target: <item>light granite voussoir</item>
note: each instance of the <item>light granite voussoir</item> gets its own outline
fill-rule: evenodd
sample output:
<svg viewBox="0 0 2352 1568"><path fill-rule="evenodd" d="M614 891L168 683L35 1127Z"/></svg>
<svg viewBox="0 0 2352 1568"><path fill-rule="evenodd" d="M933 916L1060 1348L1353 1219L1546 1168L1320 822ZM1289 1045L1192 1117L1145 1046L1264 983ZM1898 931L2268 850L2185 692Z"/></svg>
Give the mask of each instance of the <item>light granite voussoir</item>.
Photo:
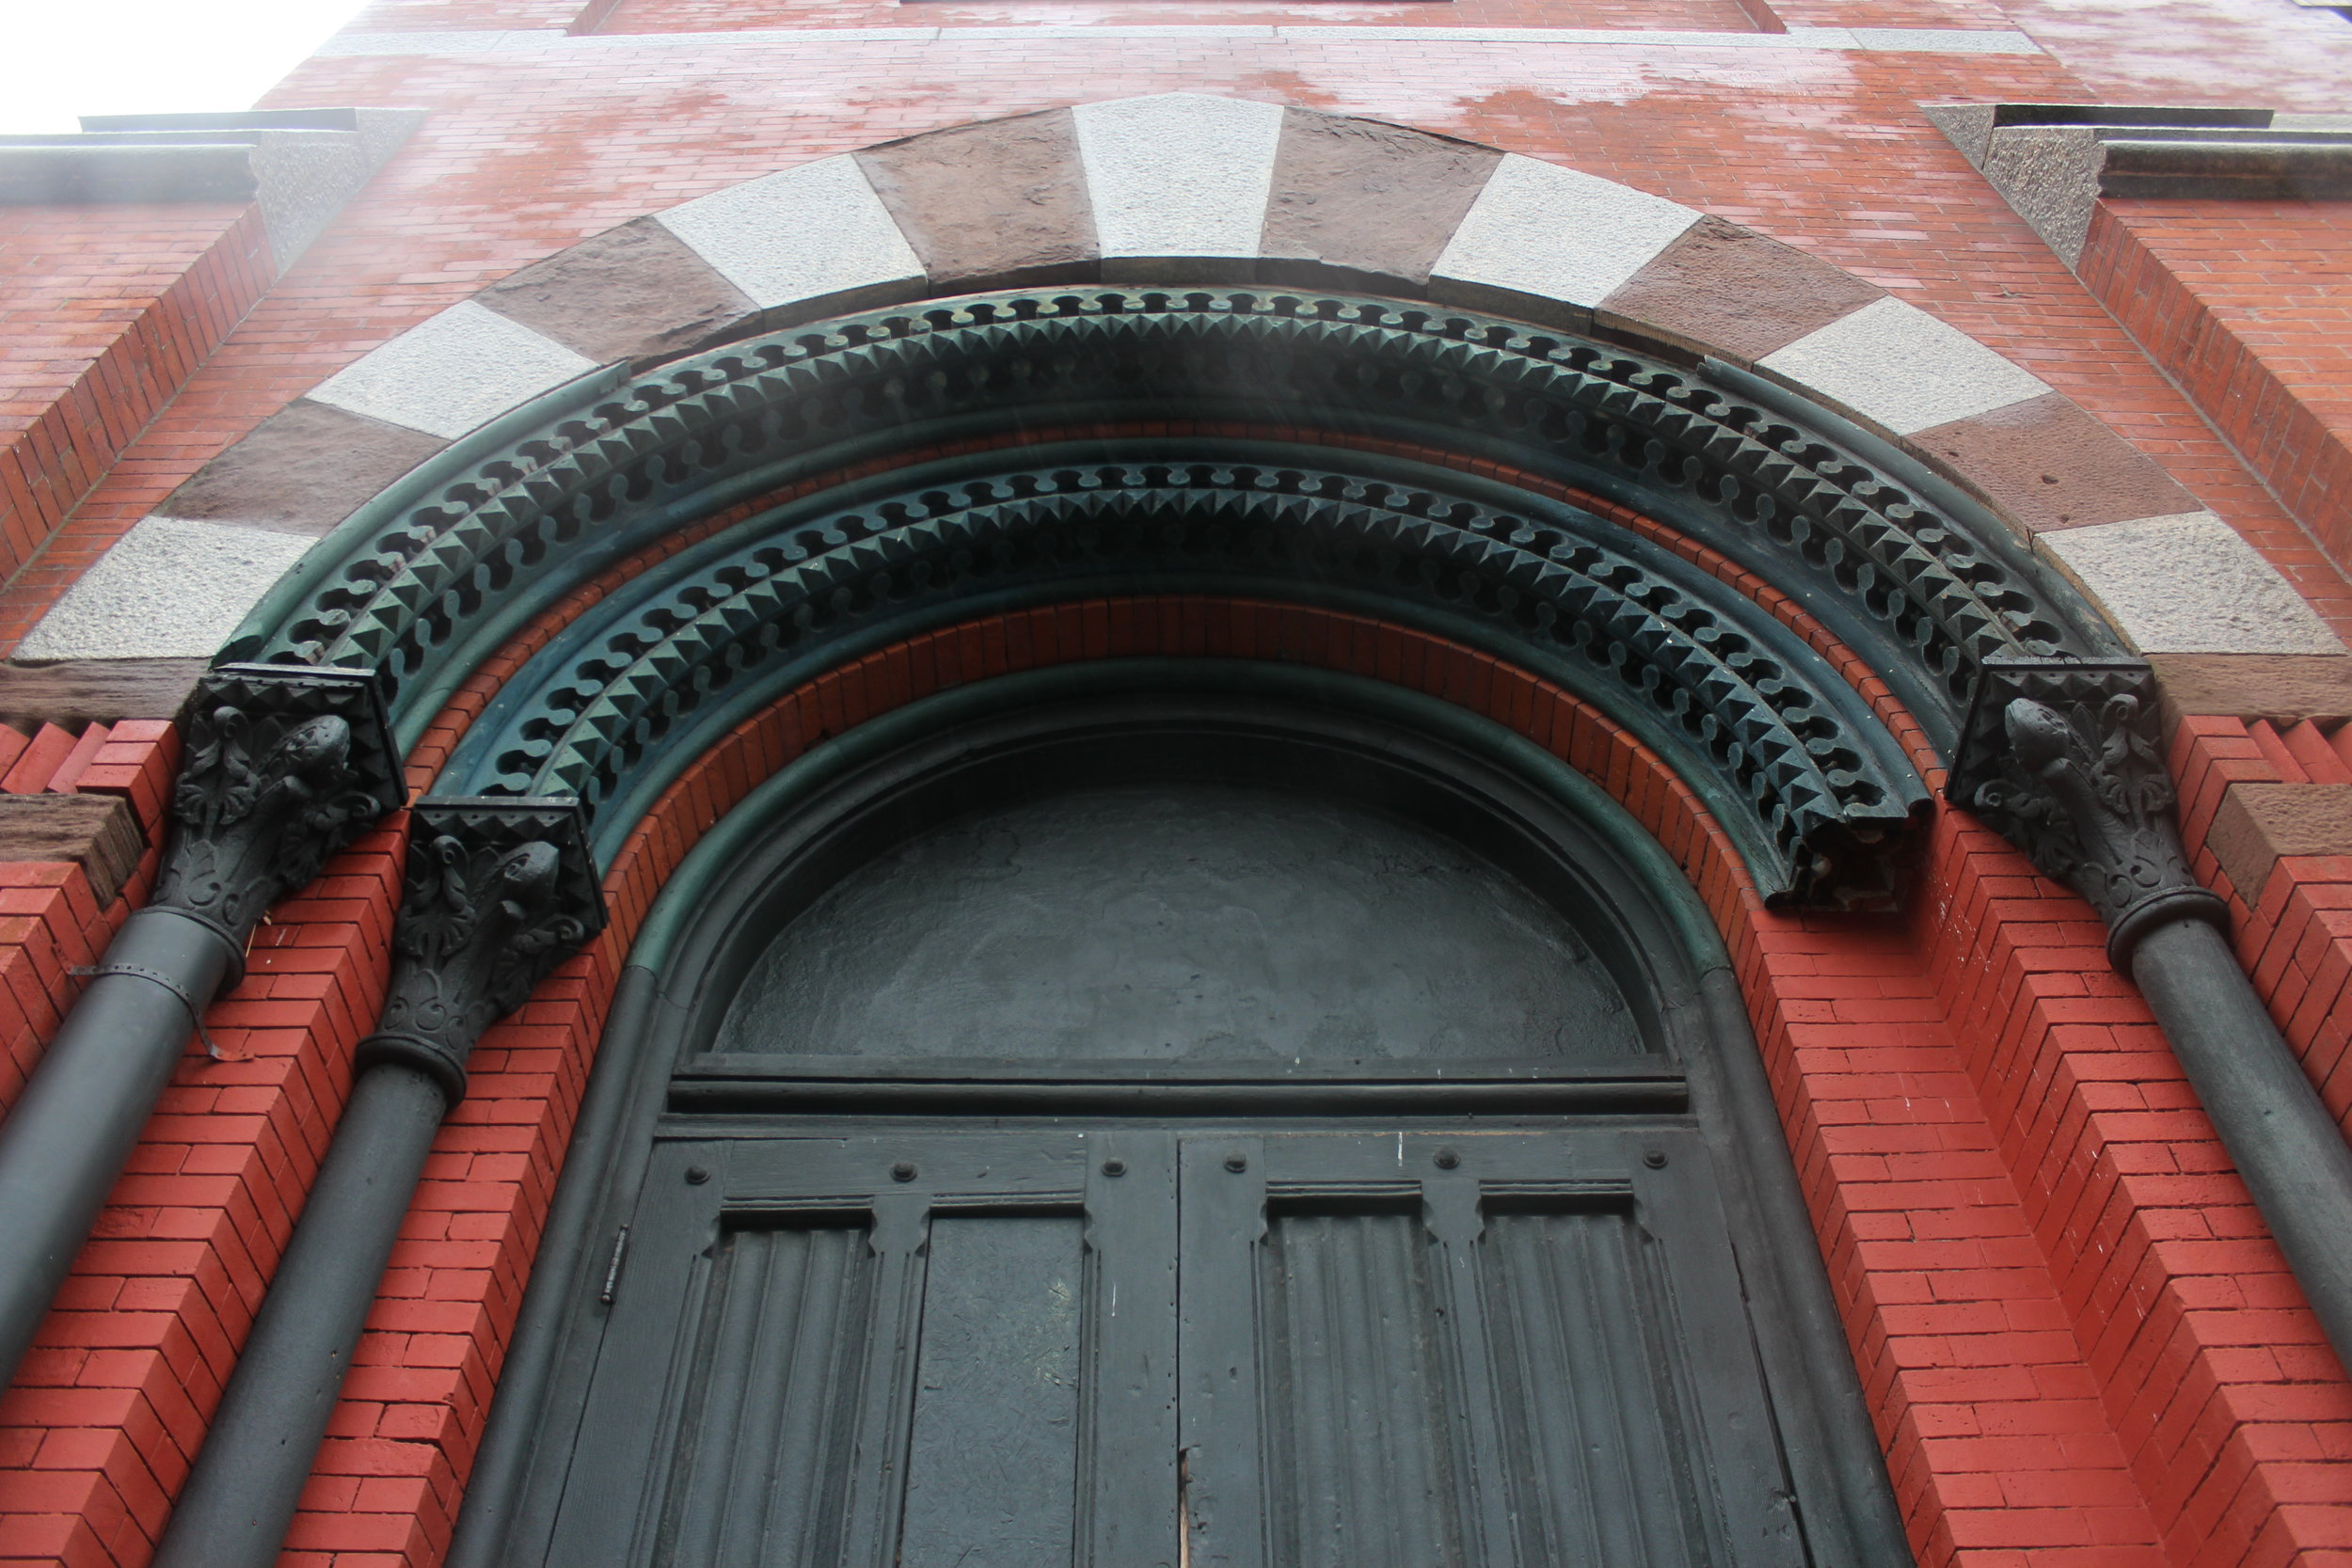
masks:
<svg viewBox="0 0 2352 1568"><path fill-rule="evenodd" d="M922 263L852 155L843 153L731 186L656 214L659 221L762 309L847 295L850 309L888 303L918 293L927 277Z"/></svg>
<svg viewBox="0 0 2352 1568"><path fill-rule="evenodd" d="M91 565L21 642L14 657L22 660L208 657L218 651L262 595L315 542L310 537L276 531L152 515L140 521Z"/></svg>
<svg viewBox="0 0 2352 1568"><path fill-rule="evenodd" d="M1600 303L1701 218L1697 211L1596 176L1514 153L1501 160L1431 272L1432 293L1467 304L1482 303L1475 291L1497 289L1588 309Z"/></svg>
<svg viewBox="0 0 2352 1568"><path fill-rule="evenodd" d="M1279 104L1180 93L1081 104L1073 110L1077 139L1106 279L1150 279L1156 262L1190 257L1254 260L1258 256L1283 119Z"/></svg>
<svg viewBox="0 0 2352 1568"><path fill-rule="evenodd" d="M2218 515L2199 512L2051 531L2038 536L2035 547L2049 556L2094 601L2136 651L2144 654L2329 654L2342 652L2342 642L2288 580Z"/></svg>
<svg viewBox="0 0 2352 1568"><path fill-rule="evenodd" d="M463 436L491 418L596 368L596 362L470 299L450 307L346 367L308 394L311 401L449 439Z"/></svg>
<svg viewBox="0 0 2352 1568"><path fill-rule="evenodd" d="M2047 394L2052 388L2041 379L1928 312L1891 297L1870 303L1760 359L1761 367L1831 399L1895 435L1903 436Z"/></svg>

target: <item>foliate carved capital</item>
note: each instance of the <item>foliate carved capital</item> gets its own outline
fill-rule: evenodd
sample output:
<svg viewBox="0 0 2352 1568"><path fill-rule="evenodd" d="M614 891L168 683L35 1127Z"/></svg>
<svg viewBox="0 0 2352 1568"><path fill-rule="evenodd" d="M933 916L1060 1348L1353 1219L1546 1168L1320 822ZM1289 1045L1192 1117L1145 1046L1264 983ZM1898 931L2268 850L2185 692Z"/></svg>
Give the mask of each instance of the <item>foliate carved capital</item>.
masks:
<svg viewBox="0 0 2352 1568"><path fill-rule="evenodd" d="M1947 787L1947 800L1976 812L2025 852L2044 874L2075 889L2096 908L2110 927L2109 958L2126 970L2131 951L2145 931L2173 918L2193 917L2222 925L2227 915L2219 898L2194 880L2174 821L2175 791L2162 757L2152 673L2137 659L2096 661L1994 657L1985 660Z"/></svg>
<svg viewBox="0 0 2352 1568"><path fill-rule="evenodd" d="M370 672L310 666L230 664L205 673L180 716L184 755L173 796L174 832L152 902L214 928L237 954L270 903L314 879L331 855L401 801L400 771L379 688Z"/></svg>
<svg viewBox="0 0 2352 1568"><path fill-rule="evenodd" d="M604 927L605 914L579 800L569 798L479 797L422 801L413 810L403 902L395 927L393 968L379 1027L358 1048L359 1069L389 1061L434 1076L453 1106L466 1091L466 1058L489 1025L521 1006L538 981Z"/></svg>

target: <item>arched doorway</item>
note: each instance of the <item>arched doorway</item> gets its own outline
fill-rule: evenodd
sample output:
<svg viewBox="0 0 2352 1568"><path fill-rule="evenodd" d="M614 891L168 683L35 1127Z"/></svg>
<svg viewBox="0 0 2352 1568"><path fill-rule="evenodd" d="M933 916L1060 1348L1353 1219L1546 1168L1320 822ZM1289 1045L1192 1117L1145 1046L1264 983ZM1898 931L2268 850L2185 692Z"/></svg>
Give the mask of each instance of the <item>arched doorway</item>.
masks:
<svg viewBox="0 0 2352 1568"><path fill-rule="evenodd" d="M1501 736L1448 736L1423 705L1364 683L1226 660L1015 676L907 710L855 760L834 759L763 805L723 861L683 878L688 903L643 1040L606 1044L646 1053L638 1138L593 1225L602 1275L573 1315L509 1560L575 1563L1795 1563L1837 1560L1851 1525L1820 1495L1809 1540L1796 1474L1854 1461L1817 1412L1852 1393L1794 1342L1768 1252L1811 1239L1772 1236L1754 1189L1790 1177L1740 1138L1722 1058L1755 1048L1699 1005L1707 953L1660 852L1589 786L1562 785Z"/></svg>

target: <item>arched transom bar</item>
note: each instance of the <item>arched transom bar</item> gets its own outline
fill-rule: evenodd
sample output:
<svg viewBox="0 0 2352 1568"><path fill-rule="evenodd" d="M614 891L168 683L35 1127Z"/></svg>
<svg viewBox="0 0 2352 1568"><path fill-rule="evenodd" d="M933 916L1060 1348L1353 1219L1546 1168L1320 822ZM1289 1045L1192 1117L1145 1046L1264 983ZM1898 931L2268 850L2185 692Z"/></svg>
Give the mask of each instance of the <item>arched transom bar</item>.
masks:
<svg viewBox="0 0 2352 1568"><path fill-rule="evenodd" d="M774 509L650 569L573 625L502 689L441 774L439 791L577 795L600 812L599 841L614 843L684 765L776 693L866 649L973 611L1129 591L1241 593L1264 599L1318 602L1425 626L1584 692L1666 753L1732 830L1769 895L1841 903L1887 895L1884 852L1926 798L1910 764L1852 687L1795 632L1736 589L1664 547L1588 511L1421 463L1268 442L1145 437L1116 442L1025 447L930 464Z"/></svg>

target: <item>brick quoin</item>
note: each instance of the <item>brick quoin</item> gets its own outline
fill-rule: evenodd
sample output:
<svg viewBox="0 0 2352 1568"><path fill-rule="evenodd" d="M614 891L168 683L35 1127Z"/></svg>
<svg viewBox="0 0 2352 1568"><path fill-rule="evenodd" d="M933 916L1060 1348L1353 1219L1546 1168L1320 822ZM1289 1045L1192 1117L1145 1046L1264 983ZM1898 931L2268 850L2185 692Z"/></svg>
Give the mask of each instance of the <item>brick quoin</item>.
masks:
<svg viewBox="0 0 2352 1568"><path fill-rule="evenodd" d="M2085 282L2229 439L2288 509L2342 565L2352 564L2352 201L2253 201L2230 203L2118 199L2099 203L2079 265Z"/></svg>
<svg viewBox="0 0 2352 1568"><path fill-rule="evenodd" d="M24 566L270 286L274 269L256 206L192 203L168 205L0 208L0 575L11 576Z"/></svg>

